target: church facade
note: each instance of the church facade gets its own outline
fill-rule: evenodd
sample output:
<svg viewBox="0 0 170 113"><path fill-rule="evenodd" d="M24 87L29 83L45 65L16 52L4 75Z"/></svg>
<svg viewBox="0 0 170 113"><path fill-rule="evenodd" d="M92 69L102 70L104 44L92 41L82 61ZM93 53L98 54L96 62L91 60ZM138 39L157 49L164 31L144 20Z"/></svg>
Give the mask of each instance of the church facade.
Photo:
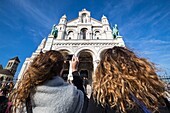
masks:
<svg viewBox="0 0 170 113"><path fill-rule="evenodd" d="M54 25L51 32L46 40L46 38L45 37L42 41L35 52L34 52L30 58L26 58L26 59L23 65L19 74L18 79L21 79L23 74L28 67L31 62L32 62L33 58L41 52L45 52L51 50L57 50L61 52L66 56L70 55L74 55L79 57L79 69L78 67L81 76L84 76L88 78L90 84L91 82L93 73L96 68L98 63L99 63L101 54L106 50L106 49L111 48L114 46L125 46L122 36L119 35L118 28L116 34L115 31L110 28L109 22L106 16L103 15L101 18L101 21L95 19L91 17L91 13L85 9L84 9L78 13L78 18L68 21L66 15L63 15L60 19L58 25ZM65 64L64 69L64 73L67 77L67 74L71 80L71 76L70 61L69 61Z"/></svg>
<svg viewBox="0 0 170 113"><path fill-rule="evenodd" d="M7 64L5 68L2 67L2 65L0 65L0 88L3 83L6 84L14 81L13 80L15 74L17 70L18 64L19 66L20 61L18 57L14 57L14 58L9 59Z"/></svg>

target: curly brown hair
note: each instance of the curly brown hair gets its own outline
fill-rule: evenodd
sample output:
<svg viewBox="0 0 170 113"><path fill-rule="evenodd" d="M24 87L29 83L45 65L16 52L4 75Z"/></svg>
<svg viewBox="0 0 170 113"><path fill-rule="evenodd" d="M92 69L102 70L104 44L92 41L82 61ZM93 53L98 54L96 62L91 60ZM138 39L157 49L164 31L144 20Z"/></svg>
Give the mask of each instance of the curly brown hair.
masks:
<svg viewBox="0 0 170 113"><path fill-rule="evenodd" d="M158 111L158 104L164 102L159 99L163 96L163 93L165 89L165 83L159 79L156 73L156 69L153 63L150 62L144 58L140 58L131 51L126 48L122 47L118 47L114 47L106 50L101 57L101 60L94 74L93 79L92 88L93 86L93 98L99 103L103 106L109 105L112 109L116 107L120 112L125 112L128 110L126 109L131 109L136 105L134 101L133 100L131 95L133 95L147 106L147 108L154 112L154 111Z"/></svg>
<svg viewBox="0 0 170 113"><path fill-rule="evenodd" d="M63 55L59 52L58 51L50 50L45 53L41 53L35 57L33 61L30 65L27 70L24 74L22 79L19 81L17 86L15 90L11 93L10 98L11 102L13 103L14 111L15 113L17 108L22 109L23 109L24 105L23 105L26 101L27 97L28 99L29 94L35 90L36 86L40 85L52 78L53 76L57 76L60 75L61 70L63 69L64 59Z"/></svg>

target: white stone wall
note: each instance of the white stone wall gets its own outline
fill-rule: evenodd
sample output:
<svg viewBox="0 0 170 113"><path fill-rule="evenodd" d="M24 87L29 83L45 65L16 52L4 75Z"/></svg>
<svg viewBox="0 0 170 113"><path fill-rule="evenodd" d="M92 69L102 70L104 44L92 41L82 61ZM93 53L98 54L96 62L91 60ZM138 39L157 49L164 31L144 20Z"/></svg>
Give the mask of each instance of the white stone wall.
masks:
<svg viewBox="0 0 170 113"><path fill-rule="evenodd" d="M30 63L36 55L40 53L40 51L44 51L43 52L51 50L59 50L59 51L63 50L67 50L69 54L73 54L77 56L79 56L80 52L84 50L88 52L92 55L93 61L93 65L94 69L92 70L95 70L100 59L100 53L106 49L111 48L114 46L125 46L124 42L121 36L119 36L115 39L113 39L112 32L111 27L110 29L109 23L106 17L104 15L101 19L101 21L99 21L95 19L90 16L90 12L84 9L83 10L79 12L79 17L73 20L69 21L67 21L67 19L66 15L62 16L58 25L57 24L58 33L58 37L54 39L53 35L49 35L47 39L47 41L42 41L42 42L37 49L36 52L34 52L30 58L27 58L23 65L19 75L18 78L20 79L28 67ZM86 29L86 39L82 39L81 35L81 31L82 29ZM82 14L86 14L87 18L87 22L83 23L82 22Z"/></svg>

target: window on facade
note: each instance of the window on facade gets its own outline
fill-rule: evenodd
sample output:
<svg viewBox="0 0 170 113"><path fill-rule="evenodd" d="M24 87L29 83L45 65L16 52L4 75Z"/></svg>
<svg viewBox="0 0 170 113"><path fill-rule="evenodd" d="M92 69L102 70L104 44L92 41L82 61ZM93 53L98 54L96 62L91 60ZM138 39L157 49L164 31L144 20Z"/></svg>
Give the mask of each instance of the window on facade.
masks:
<svg viewBox="0 0 170 113"><path fill-rule="evenodd" d="M69 31L68 34L68 39L73 39L74 34L73 31Z"/></svg>
<svg viewBox="0 0 170 113"><path fill-rule="evenodd" d="M81 39L86 39L87 29L88 28L85 28L81 29Z"/></svg>
<svg viewBox="0 0 170 113"><path fill-rule="evenodd" d="M101 32L97 31L95 33L95 39L99 39L100 35L100 33Z"/></svg>
<svg viewBox="0 0 170 113"><path fill-rule="evenodd" d="M17 67L17 63L15 62L13 65L14 69L15 68Z"/></svg>
<svg viewBox="0 0 170 113"><path fill-rule="evenodd" d="M10 62L10 66L9 67L13 66L12 65L12 62Z"/></svg>
<svg viewBox="0 0 170 113"><path fill-rule="evenodd" d="M11 66L10 65L10 63L8 63L7 67Z"/></svg>
<svg viewBox="0 0 170 113"><path fill-rule="evenodd" d="M82 23L87 23L88 19L88 17L86 13L83 13L82 16Z"/></svg>

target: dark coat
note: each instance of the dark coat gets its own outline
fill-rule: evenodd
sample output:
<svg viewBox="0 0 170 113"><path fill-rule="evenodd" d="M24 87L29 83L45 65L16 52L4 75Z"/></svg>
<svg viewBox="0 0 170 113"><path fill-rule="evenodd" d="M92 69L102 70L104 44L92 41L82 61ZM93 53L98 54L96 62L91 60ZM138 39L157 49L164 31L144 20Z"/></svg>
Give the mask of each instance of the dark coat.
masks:
<svg viewBox="0 0 170 113"><path fill-rule="evenodd" d="M110 106L103 107L94 100L92 96L91 97L89 101L88 108L86 113L120 113L115 107L114 109L109 107ZM142 109L137 105L132 109L127 110L127 113L144 113ZM167 106L165 107L162 106L160 107L159 108L160 113L170 113L170 111L168 109L169 103L165 102Z"/></svg>
<svg viewBox="0 0 170 113"><path fill-rule="evenodd" d="M73 77L73 82L72 80L73 83L77 88L78 89L82 91L84 95L84 103L82 113L86 113L86 112L88 105L89 100L84 89L83 85L83 81L78 72L79 71L76 71L72 73Z"/></svg>
<svg viewBox="0 0 170 113"><path fill-rule="evenodd" d="M7 98L4 96L0 96L0 113L5 113L6 109L8 105L8 98Z"/></svg>

